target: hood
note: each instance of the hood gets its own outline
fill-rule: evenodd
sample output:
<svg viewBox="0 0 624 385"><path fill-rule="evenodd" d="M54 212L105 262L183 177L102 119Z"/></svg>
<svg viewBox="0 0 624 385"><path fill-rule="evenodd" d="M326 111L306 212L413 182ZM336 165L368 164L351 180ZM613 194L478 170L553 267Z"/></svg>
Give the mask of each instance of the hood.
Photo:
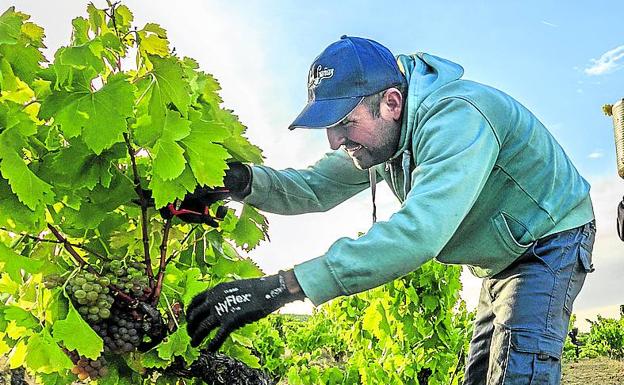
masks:
<svg viewBox="0 0 624 385"><path fill-rule="evenodd" d="M432 55L424 53L417 53L412 55L398 55L397 60L400 69L407 79L408 87L407 97L405 102L403 114L401 133L398 150L391 159L398 157L408 146L410 142L405 138L411 138L413 129L417 126L416 116L419 108L423 100L433 92L443 86L458 79L463 75L464 69L460 65L445 59Z"/></svg>

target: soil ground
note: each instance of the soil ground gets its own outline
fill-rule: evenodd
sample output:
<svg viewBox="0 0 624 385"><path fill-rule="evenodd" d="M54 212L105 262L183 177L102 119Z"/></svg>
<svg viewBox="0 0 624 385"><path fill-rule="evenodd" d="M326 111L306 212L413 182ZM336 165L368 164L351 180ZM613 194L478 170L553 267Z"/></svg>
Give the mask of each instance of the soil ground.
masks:
<svg viewBox="0 0 624 385"><path fill-rule="evenodd" d="M602 358L580 360L576 362L568 362L563 364L563 376L562 385L624 385L624 361L619 361L601 357Z"/></svg>

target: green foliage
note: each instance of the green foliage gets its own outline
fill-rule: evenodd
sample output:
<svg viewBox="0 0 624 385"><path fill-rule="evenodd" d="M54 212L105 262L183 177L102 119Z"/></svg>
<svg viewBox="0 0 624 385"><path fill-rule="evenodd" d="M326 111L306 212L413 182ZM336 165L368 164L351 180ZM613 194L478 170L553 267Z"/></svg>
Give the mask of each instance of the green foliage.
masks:
<svg viewBox="0 0 624 385"><path fill-rule="evenodd" d="M415 272L375 289L356 295L335 300L321 308L305 322L297 321L287 317L272 318L271 322L279 334L269 330L255 343L256 349L265 354L261 357L264 365L274 376L287 378L289 384L309 385L314 384L461 384L463 374L463 365L472 331L472 314L467 312L464 303L459 299L460 280L460 268L430 262Z"/></svg>
<svg viewBox="0 0 624 385"><path fill-rule="evenodd" d="M253 277L263 274L253 262L240 256L234 244L250 250L266 237L267 221L254 209L245 205L239 215L231 208L219 227L190 226L174 220L170 229L154 208L141 209L142 189L150 188L157 208L182 197L198 185L221 186L228 160L262 163L261 151L244 137L245 128L231 112L220 108L219 83L192 59L179 57L170 51L166 31L154 22L135 28L132 12L125 6L111 3L103 10L89 3L86 16L72 20L71 42L57 50L49 64L42 54L44 29L28 21L30 17L9 7L0 17L0 302L0 355L10 368L23 367L42 384L67 384L76 380L76 356L94 361L107 353L108 373L97 381L106 384L152 382L156 377L146 376L146 368L164 368L180 357L189 364L199 356L199 350L191 347L179 309L201 291L226 279ZM125 285L119 290L130 298L153 303L169 324L168 335L148 352L113 355L106 352L97 322L107 319L125 300L117 294L114 305L102 302L114 285ZM252 354L251 337L258 327L250 326L237 332L223 345L226 352L258 368L258 358ZM129 271L144 266L138 275L151 275L147 293ZM91 284L83 277L96 275L99 284Z"/></svg>
<svg viewBox="0 0 624 385"><path fill-rule="evenodd" d="M602 356L614 359L624 359L624 316L620 316L620 319L615 319L603 317L598 315L596 321L588 320L591 324L589 332L585 333L580 333L577 338L578 341L578 358L576 354L577 348L568 338L564 347L564 358L568 360L574 360L580 358L594 358Z"/></svg>

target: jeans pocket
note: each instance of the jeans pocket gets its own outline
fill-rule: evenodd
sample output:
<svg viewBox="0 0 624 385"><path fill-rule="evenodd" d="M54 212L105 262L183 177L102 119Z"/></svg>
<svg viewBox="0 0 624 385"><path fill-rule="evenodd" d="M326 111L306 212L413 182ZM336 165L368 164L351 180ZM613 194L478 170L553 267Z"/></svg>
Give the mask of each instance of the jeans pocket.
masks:
<svg viewBox="0 0 624 385"><path fill-rule="evenodd" d="M566 292L566 296L564 306L565 311L568 315L572 313L573 303L580 291L584 283L587 274L593 271L593 266L591 262L591 253L584 248L582 243L579 247L576 265L570 279Z"/></svg>
<svg viewBox="0 0 624 385"><path fill-rule="evenodd" d="M559 384L561 369L560 359L563 342L551 337L528 331L511 329L497 325L493 336L490 353L490 366L488 372L487 385L552 385Z"/></svg>

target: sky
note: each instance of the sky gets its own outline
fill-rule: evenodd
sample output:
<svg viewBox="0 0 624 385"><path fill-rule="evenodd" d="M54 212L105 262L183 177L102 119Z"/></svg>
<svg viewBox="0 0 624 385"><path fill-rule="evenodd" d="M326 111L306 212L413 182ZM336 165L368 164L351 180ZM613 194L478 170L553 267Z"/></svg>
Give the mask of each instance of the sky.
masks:
<svg viewBox="0 0 624 385"><path fill-rule="evenodd" d="M601 106L624 98L624 37L621 26L624 3L620 1L605 1L593 6L586 2L534 1L499 2L495 1L417 1L386 3L375 1L225 1L145 1L123 1L134 12L136 25L141 27L148 22L158 23L167 30L171 44L179 55L195 58L202 69L215 75L220 82L225 106L234 110L247 127L250 140L264 150L265 164L276 168L305 167L319 158L329 149L324 131L315 130L288 131L287 127L307 101L306 83L309 65L324 48L344 34L375 39L396 54L426 52L452 60L465 68L464 78L493 86L511 95L531 110L549 129L565 150L579 171L591 184L598 231L594 251L595 272L589 275L573 309L579 320L595 319L597 313L615 318L624 299L624 243L618 240L615 228L615 209L624 194L624 181L617 176L612 121L602 113ZM352 236L371 227L370 191L365 191L329 212L288 217L268 214L270 240L248 254L269 274L323 254L338 237ZM72 18L86 15L86 1L0 0L0 10L12 4L46 29L47 56L69 41ZM400 206L387 187L379 187L377 200L379 221L386 219ZM481 281L464 272L462 295L471 309L476 305ZM309 312L313 305L298 303L287 307L286 311ZM96 6L104 7L105 1L95 0Z"/></svg>

